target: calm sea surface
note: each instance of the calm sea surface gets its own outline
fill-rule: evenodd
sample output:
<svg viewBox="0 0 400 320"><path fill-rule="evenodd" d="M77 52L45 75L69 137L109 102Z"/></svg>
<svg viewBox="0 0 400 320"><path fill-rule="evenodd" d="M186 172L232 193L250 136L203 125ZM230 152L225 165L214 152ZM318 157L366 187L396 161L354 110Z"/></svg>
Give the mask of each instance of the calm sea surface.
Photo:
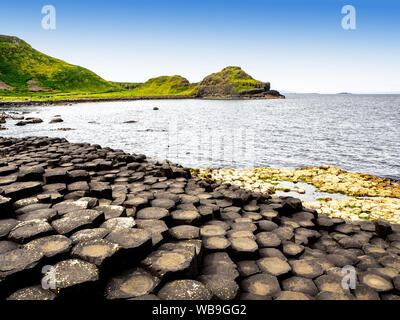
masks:
<svg viewBox="0 0 400 320"><path fill-rule="evenodd" d="M67 138L71 142L88 142L162 159L166 159L193 167L225 167L242 168L260 166L291 168L329 164L348 170L400 179L400 95L288 95L286 100L260 100L238 101L204 100L160 100L93 103L46 107L0 108L0 112L7 111L30 112L24 116L41 117L45 122L18 127L14 124L18 121L8 120L5 126L8 130L0 131L1 136L23 137L36 135ZM56 115L60 115L65 122L52 124L47 123ZM72 131L58 131L57 128L72 128ZM123 122L131 120L138 122L129 124ZM158 107L158 112L152 109Z"/></svg>

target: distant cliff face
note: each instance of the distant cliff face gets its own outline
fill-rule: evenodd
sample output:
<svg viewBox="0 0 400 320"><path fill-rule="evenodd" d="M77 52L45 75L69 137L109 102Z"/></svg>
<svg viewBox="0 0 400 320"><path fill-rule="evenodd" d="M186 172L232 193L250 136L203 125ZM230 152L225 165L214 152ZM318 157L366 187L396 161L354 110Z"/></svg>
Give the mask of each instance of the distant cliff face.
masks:
<svg viewBox="0 0 400 320"><path fill-rule="evenodd" d="M206 98L252 98L275 97L282 97L279 92L270 90L270 82L262 82L254 79L239 67L233 66L224 68L222 71L207 76L199 83L197 88L198 92L198 96Z"/></svg>

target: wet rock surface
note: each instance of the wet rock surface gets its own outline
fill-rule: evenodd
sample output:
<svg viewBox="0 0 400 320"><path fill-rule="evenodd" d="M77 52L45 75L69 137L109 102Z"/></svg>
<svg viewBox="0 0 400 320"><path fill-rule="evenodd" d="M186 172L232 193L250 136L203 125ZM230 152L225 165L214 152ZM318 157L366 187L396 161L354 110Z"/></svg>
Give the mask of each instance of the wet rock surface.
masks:
<svg viewBox="0 0 400 320"><path fill-rule="evenodd" d="M303 207L301 201L290 197L273 197L243 190L237 187L191 176L189 170L167 161L157 162L143 156L85 143L71 143L61 138L28 137L21 139L0 137L0 298L12 300L110 299L203 299L230 300L234 299L281 300L391 300L400 298L400 226L384 221L348 221L331 217ZM342 267L354 273L354 286L345 287L343 280L348 273L342 271Z"/></svg>

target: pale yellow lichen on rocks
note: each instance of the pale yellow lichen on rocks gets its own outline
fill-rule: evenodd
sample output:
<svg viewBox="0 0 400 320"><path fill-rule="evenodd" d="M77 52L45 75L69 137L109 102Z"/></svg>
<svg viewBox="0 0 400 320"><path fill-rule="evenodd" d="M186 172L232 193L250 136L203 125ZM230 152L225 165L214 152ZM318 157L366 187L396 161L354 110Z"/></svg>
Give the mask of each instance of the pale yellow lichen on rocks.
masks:
<svg viewBox="0 0 400 320"><path fill-rule="evenodd" d="M367 174L363 174L345 171L333 166L321 166L319 167L305 167L293 170L289 169L268 168L264 167L243 169L196 169L192 170L193 174L219 181L230 183L246 188L256 189L271 188L266 182L282 181L301 182L305 182L313 185L321 191L336 193L342 193L351 196L363 197L367 196L374 197L387 197L400 198L400 183L395 183L385 178L380 178Z"/></svg>
<svg viewBox="0 0 400 320"><path fill-rule="evenodd" d="M319 212L324 213L330 216L339 217L351 220L361 220L359 219L373 220L381 218L393 223L400 223L400 199L386 198L351 198L346 199L323 201L313 201L303 202L303 205L308 208L315 209Z"/></svg>
<svg viewBox="0 0 400 320"><path fill-rule="evenodd" d="M295 187L295 188L276 186L280 181L289 181L294 183L303 182L313 185L321 192L344 194L354 198L335 200L326 197L323 201L304 201L303 206L314 209L320 213L352 220L372 220L382 218L394 223L400 223L400 184L385 178L380 178L367 174L349 172L333 166L322 166L318 167L305 167L293 170L289 169L268 168L264 167L241 169L193 169L191 174L223 183L229 183L250 191L266 194L274 194L277 190L287 192L291 191L304 194L305 190ZM359 198L361 197L383 197L381 198Z"/></svg>

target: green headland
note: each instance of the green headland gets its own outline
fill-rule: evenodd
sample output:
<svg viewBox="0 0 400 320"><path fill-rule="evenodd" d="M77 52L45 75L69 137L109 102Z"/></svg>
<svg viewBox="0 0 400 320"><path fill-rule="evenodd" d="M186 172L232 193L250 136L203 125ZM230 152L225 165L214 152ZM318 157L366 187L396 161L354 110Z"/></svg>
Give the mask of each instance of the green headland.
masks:
<svg viewBox="0 0 400 320"><path fill-rule="evenodd" d="M0 101L50 101L69 100L73 101L88 100L105 100L159 98L198 98L221 99L255 99L284 98L279 92L270 89L270 83L258 81L254 79L239 67L228 67L219 72L206 76L200 83L191 83L185 78L179 75L167 76L162 76L150 79L143 83L128 83L107 81L86 68L70 64L37 51L24 41L16 37L0 35Z"/></svg>

